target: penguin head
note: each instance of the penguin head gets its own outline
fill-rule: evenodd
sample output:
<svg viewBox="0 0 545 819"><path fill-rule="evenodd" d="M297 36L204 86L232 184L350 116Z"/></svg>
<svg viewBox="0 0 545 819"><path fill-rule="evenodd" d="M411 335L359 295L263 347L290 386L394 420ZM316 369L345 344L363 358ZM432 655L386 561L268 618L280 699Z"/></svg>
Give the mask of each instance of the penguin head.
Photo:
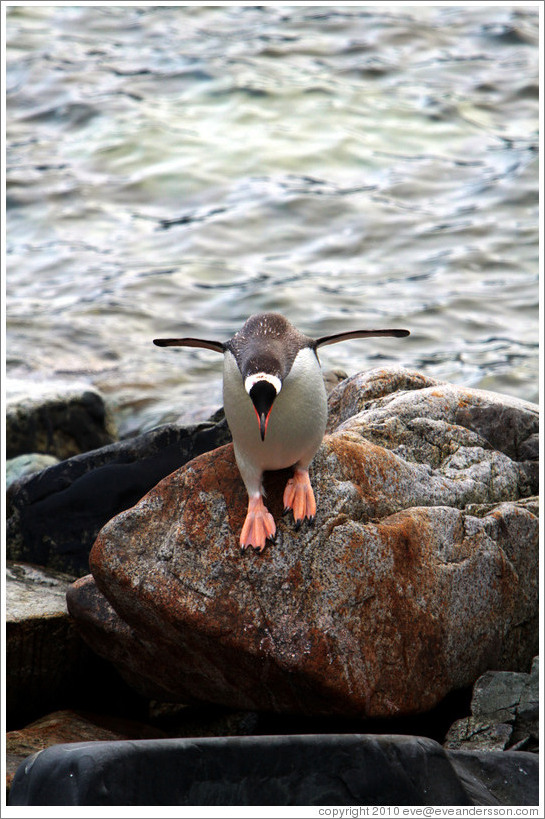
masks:
<svg viewBox="0 0 545 819"><path fill-rule="evenodd" d="M258 372L247 376L244 380L244 386L253 404L259 425L261 440L264 441L267 428L274 401L278 395L282 387L282 380L276 375L264 372Z"/></svg>
<svg viewBox="0 0 545 819"><path fill-rule="evenodd" d="M273 313L262 313L250 317L241 330L225 345L234 356L241 375L244 389L252 402L258 421L261 440L264 441L274 403L291 368L298 351L309 343L308 339L297 331L283 316Z"/></svg>

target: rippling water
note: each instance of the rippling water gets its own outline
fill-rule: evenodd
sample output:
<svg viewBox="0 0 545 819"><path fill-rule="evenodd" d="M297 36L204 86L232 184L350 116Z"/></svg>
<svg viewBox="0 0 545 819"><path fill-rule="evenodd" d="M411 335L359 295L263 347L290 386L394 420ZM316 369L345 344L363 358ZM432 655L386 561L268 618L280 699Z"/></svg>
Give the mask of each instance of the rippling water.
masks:
<svg viewBox="0 0 545 819"><path fill-rule="evenodd" d="M89 379L114 401L123 433L170 419L204 417L221 403L221 360L217 354L200 350L154 348L151 338L171 334L228 338L253 311L278 309L310 336L359 327L397 326L410 328L411 338L356 341L323 349L321 363L350 372L394 362L451 381L538 400L538 8L530 6L411 6L283 7L275 5L255 7L193 7L43 6L7 9L7 373L15 379Z"/></svg>

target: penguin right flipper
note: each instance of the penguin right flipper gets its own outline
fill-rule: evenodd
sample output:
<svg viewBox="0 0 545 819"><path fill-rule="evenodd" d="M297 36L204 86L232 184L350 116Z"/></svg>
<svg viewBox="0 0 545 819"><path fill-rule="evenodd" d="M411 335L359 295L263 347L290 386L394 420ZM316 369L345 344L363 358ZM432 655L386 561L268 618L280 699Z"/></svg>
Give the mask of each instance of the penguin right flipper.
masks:
<svg viewBox="0 0 545 819"><path fill-rule="evenodd" d="M164 347L171 346L177 346L198 347L212 350L224 354L226 347L222 342L217 341L193 338L168 338L164 339L154 339L153 342L156 346Z"/></svg>
<svg viewBox="0 0 545 819"><path fill-rule="evenodd" d="M403 329L381 329L379 330L359 330L343 332L318 338L314 342L314 349L319 347L337 343L346 340L360 338L385 336L404 337L410 335L410 331Z"/></svg>

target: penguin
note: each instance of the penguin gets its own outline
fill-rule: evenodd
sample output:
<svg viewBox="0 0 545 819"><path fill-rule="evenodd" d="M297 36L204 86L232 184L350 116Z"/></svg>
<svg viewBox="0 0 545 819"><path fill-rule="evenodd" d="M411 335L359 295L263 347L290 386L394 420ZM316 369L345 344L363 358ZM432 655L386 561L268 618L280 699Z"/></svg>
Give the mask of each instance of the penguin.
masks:
<svg viewBox="0 0 545 819"><path fill-rule="evenodd" d="M349 339L382 336L404 337L410 334L406 329L356 330L325 336L315 339L301 333L283 316L276 312L253 314L233 337L225 342L194 338L153 339L153 343L161 347L176 346L199 347L223 354L223 394L225 414L232 436L236 461L248 495L248 510L240 536L240 546L243 551L249 546L261 554L268 540L274 542L276 528L274 520L264 503L263 475L265 471L293 468L293 475L288 481L283 495L284 513L292 512L296 528L305 520L313 524L316 513L316 503L309 477L309 466L323 439L327 420L327 397L317 349Z"/></svg>

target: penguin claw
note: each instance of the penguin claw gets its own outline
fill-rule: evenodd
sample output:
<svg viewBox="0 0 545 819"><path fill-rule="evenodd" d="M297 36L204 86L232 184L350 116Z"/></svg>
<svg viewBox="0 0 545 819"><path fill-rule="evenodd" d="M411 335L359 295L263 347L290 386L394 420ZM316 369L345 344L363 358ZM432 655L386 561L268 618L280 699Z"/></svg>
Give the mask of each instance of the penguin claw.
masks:
<svg viewBox="0 0 545 819"><path fill-rule="evenodd" d="M315 520L316 506L314 495L307 470L295 469L294 476L288 480L284 493L284 514L291 509L293 513L296 531L298 531L303 521L307 518L311 525Z"/></svg>
<svg viewBox="0 0 545 819"><path fill-rule="evenodd" d="M276 527L272 516L267 509L264 504L261 496L254 496L249 499L247 515L242 530L240 537L240 543L241 551L244 551L248 546L252 547L254 551L260 553L264 550L267 540L274 542L274 538L276 533Z"/></svg>

